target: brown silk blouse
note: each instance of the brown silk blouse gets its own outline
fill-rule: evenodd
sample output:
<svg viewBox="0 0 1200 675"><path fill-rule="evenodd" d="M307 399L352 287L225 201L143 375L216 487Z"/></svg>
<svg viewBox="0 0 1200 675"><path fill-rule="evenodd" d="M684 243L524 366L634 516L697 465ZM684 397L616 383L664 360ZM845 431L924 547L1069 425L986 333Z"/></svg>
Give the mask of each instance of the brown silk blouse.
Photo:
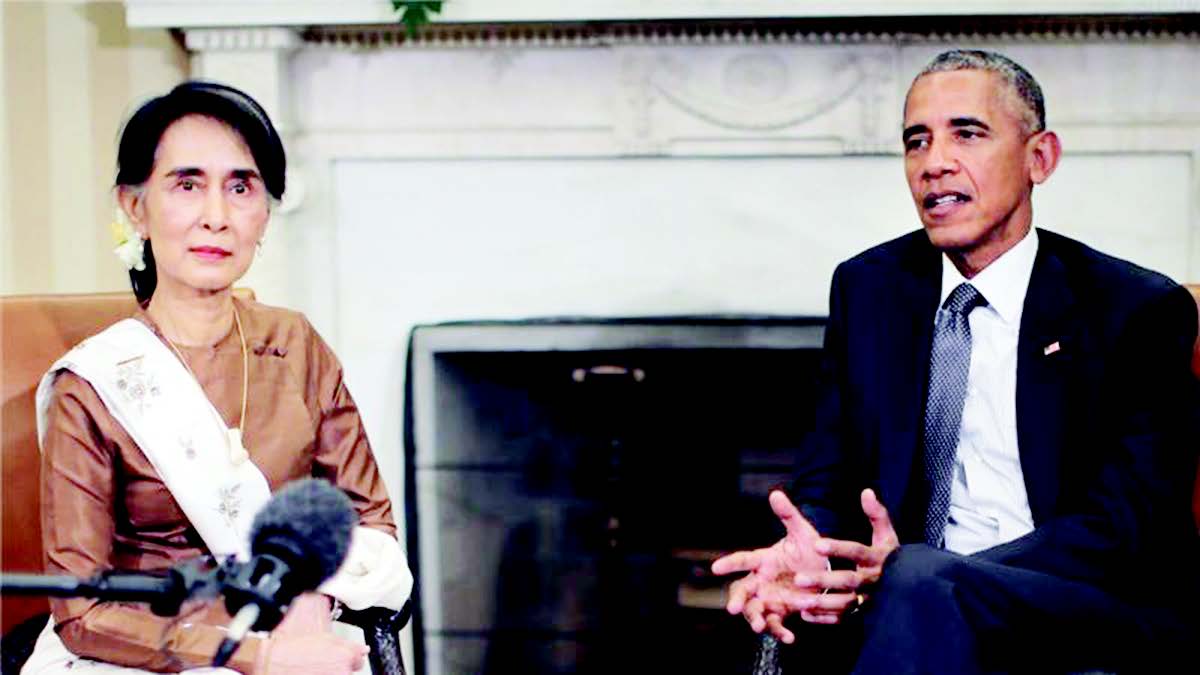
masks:
<svg viewBox="0 0 1200 675"><path fill-rule="evenodd" d="M54 383L55 395L49 409L42 458L42 523L47 573L89 576L104 570L157 571L209 552L145 455L111 415L88 382L65 370ZM302 314L235 299L249 350L249 393L243 435L246 449L274 492L289 481L310 476L325 477L346 492L358 511L360 524L395 534L392 508L354 402L343 383L340 362ZM219 599L186 607L178 617L155 617L145 604L77 599L51 599L51 608L62 641L76 655L166 673L209 664L230 619ZM231 427L239 424L242 393L242 350L236 329L212 347L180 348L209 399ZM252 673L260 641L246 639L228 665L242 673ZM134 316L164 338L149 316L141 311Z"/></svg>

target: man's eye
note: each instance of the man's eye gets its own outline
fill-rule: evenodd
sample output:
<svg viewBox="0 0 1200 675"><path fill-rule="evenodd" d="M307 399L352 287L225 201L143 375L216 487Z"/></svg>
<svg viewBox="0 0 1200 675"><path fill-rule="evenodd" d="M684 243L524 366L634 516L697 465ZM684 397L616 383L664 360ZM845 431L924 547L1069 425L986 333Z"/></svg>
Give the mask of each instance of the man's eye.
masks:
<svg viewBox="0 0 1200 675"><path fill-rule="evenodd" d="M192 191L198 187L194 180L185 178L181 180L179 184L181 188L186 191Z"/></svg>
<svg viewBox="0 0 1200 675"><path fill-rule="evenodd" d="M905 142L905 147L906 151L914 151L923 148L926 144L926 139L920 138L911 138Z"/></svg>
<svg viewBox="0 0 1200 675"><path fill-rule="evenodd" d="M958 132L958 136L963 139L972 139L980 136L981 135L978 131L970 129L959 129Z"/></svg>
<svg viewBox="0 0 1200 675"><path fill-rule="evenodd" d="M235 194L242 195L249 193L249 187L244 183L237 183L233 185L232 190Z"/></svg>

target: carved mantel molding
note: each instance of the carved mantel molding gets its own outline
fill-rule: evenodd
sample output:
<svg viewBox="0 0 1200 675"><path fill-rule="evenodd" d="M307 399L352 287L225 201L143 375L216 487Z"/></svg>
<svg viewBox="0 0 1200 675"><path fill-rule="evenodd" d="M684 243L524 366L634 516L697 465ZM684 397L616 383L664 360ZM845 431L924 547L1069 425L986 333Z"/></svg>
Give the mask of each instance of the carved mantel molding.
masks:
<svg viewBox="0 0 1200 675"><path fill-rule="evenodd" d="M588 21L666 21L843 17L984 16L1014 16L1167 15L1198 11L1200 4L1194 0L914 0L905 3L888 0L641 0L525 0L518 2L497 2L493 0L449 0L437 16L439 22L458 24L487 23L564 23ZM188 28L230 26L322 26L388 24L397 22L389 0L206 0L126 0L128 24L132 27Z"/></svg>
<svg viewBox="0 0 1200 675"><path fill-rule="evenodd" d="M280 27L230 27L228 28L191 28L183 30L185 47L190 51L263 50L281 50L286 51L298 48L305 43L301 35L296 29Z"/></svg>
<svg viewBox="0 0 1200 675"><path fill-rule="evenodd" d="M410 48L508 46L588 47L622 45L835 44L871 44L960 42L983 36L994 39L1122 42L1133 41L1195 39L1200 33L1200 0L1168 0L1155 2L1120 0L919 0L903 3L879 0L841 0L837 2L776 0L531 0L502 4L489 0L450 0L415 39L406 34L388 0L210 0L199 4L190 0L125 0L127 21L131 28L164 28L184 31L190 50L292 48L295 35L303 42L354 47L402 46Z"/></svg>

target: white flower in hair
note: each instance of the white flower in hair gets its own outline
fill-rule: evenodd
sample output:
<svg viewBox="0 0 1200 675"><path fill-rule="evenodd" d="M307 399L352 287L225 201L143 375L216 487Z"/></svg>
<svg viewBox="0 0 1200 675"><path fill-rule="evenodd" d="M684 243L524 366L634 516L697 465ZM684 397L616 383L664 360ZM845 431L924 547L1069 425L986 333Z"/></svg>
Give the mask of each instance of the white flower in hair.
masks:
<svg viewBox="0 0 1200 675"><path fill-rule="evenodd" d="M144 241L133 228L122 209L118 207L115 211L113 221L110 225L110 230L117 245L114 252L128 270L145 271L144 252Z"/></svg>

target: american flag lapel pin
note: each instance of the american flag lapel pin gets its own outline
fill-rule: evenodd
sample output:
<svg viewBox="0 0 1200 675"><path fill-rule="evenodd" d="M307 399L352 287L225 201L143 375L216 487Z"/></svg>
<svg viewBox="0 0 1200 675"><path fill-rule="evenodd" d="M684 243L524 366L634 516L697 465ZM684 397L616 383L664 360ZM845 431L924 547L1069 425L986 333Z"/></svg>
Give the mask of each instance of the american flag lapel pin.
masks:
<svg viewBox="0 0 1200 675"><path fill-rule="evenodd" d="M1059 341L1054 341L1054 342L1046 346L1043 351L1044 355L1047 356L1051 355L1061 350L1061 346Z"/></svg>

